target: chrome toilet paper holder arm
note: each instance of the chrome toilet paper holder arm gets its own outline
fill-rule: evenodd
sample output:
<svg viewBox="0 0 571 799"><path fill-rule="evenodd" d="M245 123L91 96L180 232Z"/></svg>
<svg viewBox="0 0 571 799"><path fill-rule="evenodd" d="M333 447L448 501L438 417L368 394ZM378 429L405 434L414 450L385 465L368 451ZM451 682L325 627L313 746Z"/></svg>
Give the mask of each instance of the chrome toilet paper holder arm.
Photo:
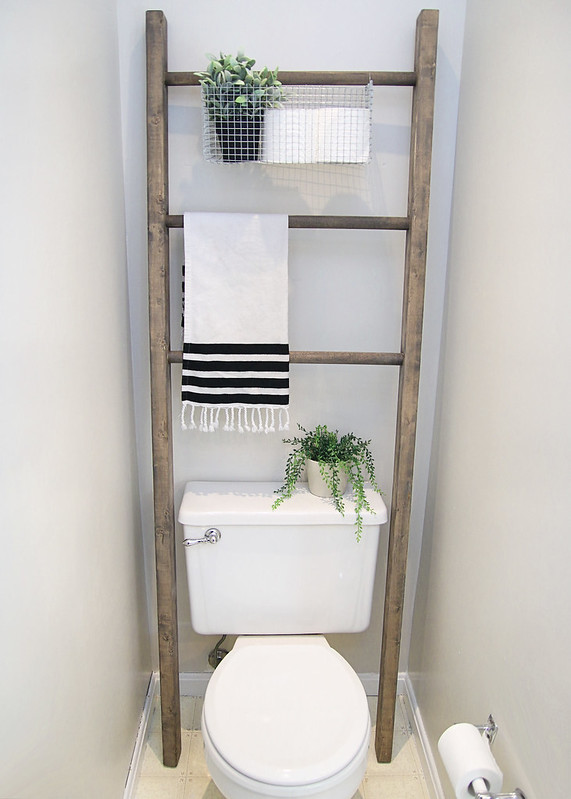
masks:
<svg viewBox="0 0 571 799"><path fill-rule="evenodd" d="M524 793L517 787L513 792L505 793L492 793L486 792L482 793L477 791L475 794L476 799L526 799Z"/></svg>
<svg viewBox="0 0 571 799"><path fill-rule="evenodd" d="M503 793L492 793L487 790L487 786L483 780L485 790L479 790L480 786L476 784L481 780L477 780L472 783L472 788L474 789L475 799L526 799L524 793L517 787L513 792ZM485 725L475 725L479 731L487 740L490 746L493 744L499 729L491 713Z"/></svg>

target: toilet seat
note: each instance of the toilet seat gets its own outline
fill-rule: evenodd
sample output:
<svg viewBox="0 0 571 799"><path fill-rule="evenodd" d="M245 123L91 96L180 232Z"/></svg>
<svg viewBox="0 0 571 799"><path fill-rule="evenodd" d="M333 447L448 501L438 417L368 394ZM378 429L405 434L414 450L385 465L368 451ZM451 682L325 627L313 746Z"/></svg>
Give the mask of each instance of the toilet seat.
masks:
<svg viewBox="0 0 571 799"><path fill-rule="evenodd" d="M368 743L370 724L368 705L361 682L351 667L327 642L323 636L253 636L239 638L233 650L222 662L212 676L204 700L203 723L207 737L219 756L233 769L253 781L284 788L307 785L324 781L347 768Z"/></svg>

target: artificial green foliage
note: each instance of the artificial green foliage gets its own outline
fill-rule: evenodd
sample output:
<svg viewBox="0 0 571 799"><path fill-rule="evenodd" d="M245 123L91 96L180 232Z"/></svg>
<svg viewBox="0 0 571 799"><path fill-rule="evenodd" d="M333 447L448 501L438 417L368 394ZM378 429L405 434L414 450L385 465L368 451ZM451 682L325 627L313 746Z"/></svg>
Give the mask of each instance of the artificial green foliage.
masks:
<svg viewBox="0 0 571 799"><path fill-rule="evenodd" d="M361 538L363 526L362 511L374 512L365 496L365 475L367 476L373 489L378 493L383 494L376 481L374 461L369 449L370 441L366 441L350 433L340 436L338 431L329 431L326 425L318 425L314 430L308 431L298 424L299 430L304 434L283 441L293 447L287 458L283 485L275 492L279 495L273 504L273 509L277 508L283 501L293 495L307 459L318 461L320 473L332 494L332 500L337 510L344 516L345 509L340 488L340 472L345 471L352 486L356 513L356 535L358 542Z"/></svg>
<svg viewBox="0 0 571 799"><path fill-rule="evenodd" d="M239 52L236 56L220 53L219 57L207 54L210 61L206 71L194 73L199 77L205 103L212 120L231 120L237 117L255 118L261 115L264 109L277 106L282 96L281 82L277 79L278 69L270 70L266 67L261 70L254 70L255 60Z"/></svg>

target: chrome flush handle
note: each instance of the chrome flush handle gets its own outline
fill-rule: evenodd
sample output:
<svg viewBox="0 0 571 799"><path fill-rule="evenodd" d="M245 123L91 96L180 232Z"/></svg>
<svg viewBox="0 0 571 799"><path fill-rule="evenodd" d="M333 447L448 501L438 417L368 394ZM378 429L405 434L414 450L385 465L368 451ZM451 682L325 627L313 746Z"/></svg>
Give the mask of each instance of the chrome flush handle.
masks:
<svg viewBox="0 0 571 799"><path fill-rule="evenodd" d="M221 538L221 532L216 528L209 528L205 533L202 538L194 539L190 539L188 538L183 540L184 546L188 547L203 543L207 543L214 544L218 542Z"/></svg>

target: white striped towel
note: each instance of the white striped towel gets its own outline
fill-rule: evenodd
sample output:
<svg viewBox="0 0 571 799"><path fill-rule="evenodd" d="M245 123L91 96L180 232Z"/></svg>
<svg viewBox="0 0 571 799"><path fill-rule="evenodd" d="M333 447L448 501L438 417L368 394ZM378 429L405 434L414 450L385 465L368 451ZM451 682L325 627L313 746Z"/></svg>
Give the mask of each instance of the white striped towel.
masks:
<svg viewBox="0 0 571 799"><path fill-rule="evenodd" d="M288 276L287 272L288 228L287 216L270 214L231 214L198 212L184 214L184 248L185 252L183 365L182 370L182 429L199 429L206 432L217 430L223 410L223 429L229 431L273 432L276 428L287 431L289 423Z"/></svg>

